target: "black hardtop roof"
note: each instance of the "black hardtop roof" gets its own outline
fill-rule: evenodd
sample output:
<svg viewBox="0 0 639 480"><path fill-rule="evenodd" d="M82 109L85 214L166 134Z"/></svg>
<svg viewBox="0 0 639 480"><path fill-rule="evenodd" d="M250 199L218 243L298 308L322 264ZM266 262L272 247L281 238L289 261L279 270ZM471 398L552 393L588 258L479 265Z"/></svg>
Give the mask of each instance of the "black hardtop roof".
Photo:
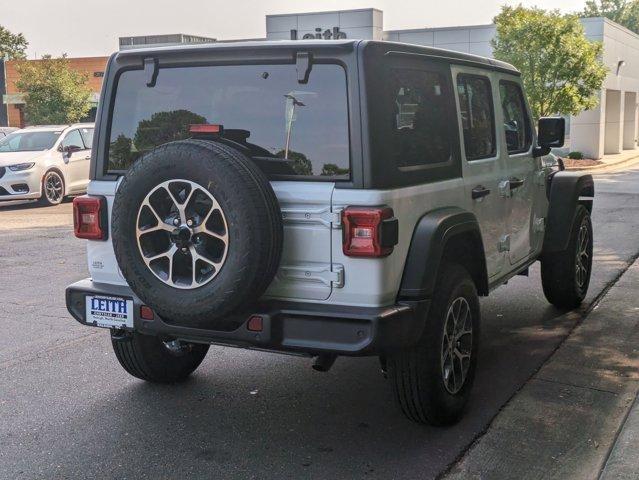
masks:
<svg viewBox="0 0 639 480"><path fill-rule="evenodd" d="M143 57L158 54L203 53L212 53L216 51L227 51L249 52L259 50L304 50L305 48L327 50L334 49L344 51L350 51L359 48L365 49L369 47L388 53L421 55L455 63L460 63L495 70L505 71L518 76L520 72L510 64L490 58L449 50L425 46L396 42L368 40L344 39L342 40L278 40L272 41L264 40L223 42L143 48L118 51L114 56L123 58L130 57Z"/></svg>
<svg viewBox="0 0 639 480"><path fill-rule="evenodd" d="M520 75L520 73L515 67L508 63L490 58L456 51L426 46L398 42L382 41L362 41L362 47L372 46L382 50L387 53L396 54L421 55L427 57L435 58L455 63L470 65L488 69L504 71L516 75Z"/></svg>

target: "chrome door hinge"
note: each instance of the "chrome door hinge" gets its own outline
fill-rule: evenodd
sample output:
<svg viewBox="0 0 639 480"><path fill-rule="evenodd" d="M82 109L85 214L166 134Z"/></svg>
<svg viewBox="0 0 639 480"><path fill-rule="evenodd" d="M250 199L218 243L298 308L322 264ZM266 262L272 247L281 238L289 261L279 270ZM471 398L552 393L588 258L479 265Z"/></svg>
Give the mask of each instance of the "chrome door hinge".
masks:
<svg viewBox="0 0 639 480"><path fill-rule="evenodd" d="M333 212L329 206L315 209L292 209L282 208L282 218L284 222L291 223L320 223L328 227L341 225L341 210Z"/></svg>
<svg viewBox="0 0 639 480"><path fill-rule="evenodd" d="M337 264L332 266L328 265L296 265L295 266L285 265L280 267L280 275L283 275L286 279L299 280L322 283L329 287L342 288L344 285L344 266Z"/></svg>
<svg viewBox="0 0 639 480"><path fill-rule="evenodd" d="M506 252L510 251L510 240L511 236L509 235L504 235L499 239L498 250L500 252Z"/></svg>
<svg viewBox="0 0 639 480"><path fill-rule="evenodd" d="M541 233L545 232L545 218L537 218L537 216L534 220L533 225L533 231L536 233Z"/></svg>

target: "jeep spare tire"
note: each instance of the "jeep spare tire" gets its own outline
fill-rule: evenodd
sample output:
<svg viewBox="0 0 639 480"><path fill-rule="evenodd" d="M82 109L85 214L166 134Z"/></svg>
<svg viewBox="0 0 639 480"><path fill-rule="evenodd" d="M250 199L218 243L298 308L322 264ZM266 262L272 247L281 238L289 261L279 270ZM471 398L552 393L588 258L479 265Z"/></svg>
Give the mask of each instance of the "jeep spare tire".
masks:
<svg viewBox="0 0 639 480"><path fill-rule="evenodd" d="M112 241L117 262L124 277L137 296L160 315L166 322L187 326L233 328L225 322L230 314L245 310L264 293L278 269L282 247L283 230L279 204L267 178L251 160L239 151L222 143L199 140L186 140L166 144L156 148L137 161L124 176L115 196L112 213Z"/></svg>

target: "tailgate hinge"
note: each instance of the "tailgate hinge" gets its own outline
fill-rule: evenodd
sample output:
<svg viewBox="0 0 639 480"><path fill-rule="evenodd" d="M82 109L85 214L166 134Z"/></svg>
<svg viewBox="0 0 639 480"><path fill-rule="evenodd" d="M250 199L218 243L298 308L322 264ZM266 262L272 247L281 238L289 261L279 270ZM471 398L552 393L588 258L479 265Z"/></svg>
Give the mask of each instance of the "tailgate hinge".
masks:
<svg viewBox="0 0 639 480"><path fill-rule="evenodd" d="M280 271L286 278L291 279L304 280L314 282L320 282L330 287L341 288L344 286L344 266L335 264L331 269L331 265L309 265L291 266L285 265L280 267Z"/></svg>
<svg viewBox="0 0 639 480"><path fill-rule="evenodd" d="M332 212L329 206L321 208L313 209L290 209L282 208L282 218L284 222L297 223L320 223L328 227L337 226L341 226L341 210Z"/></svg>

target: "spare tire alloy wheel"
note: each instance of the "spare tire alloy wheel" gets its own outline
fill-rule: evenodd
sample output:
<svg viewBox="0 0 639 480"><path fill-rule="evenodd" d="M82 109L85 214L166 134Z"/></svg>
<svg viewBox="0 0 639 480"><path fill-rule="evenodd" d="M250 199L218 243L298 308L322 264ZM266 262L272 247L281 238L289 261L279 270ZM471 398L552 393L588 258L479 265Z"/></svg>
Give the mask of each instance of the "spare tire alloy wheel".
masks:
<svg viewBox="0 0 639 480"><path fill-rule="evenodd" d="M166 144L152 150L134 163L121 180L114 199L111 216L111 235L115 256L123 276L139 299L154 310L163 321L187 327L229 330L239 327L274 278L280 262L283 238L282 218L278 201L268 179L248 157L238 150L217 142L198 140L186 140Z"/></svg>
<svg viewBox="0 0 639 480"><path fill-rule="evenodd" d="M142 257L147 266L159 280L174 288L185 289L197 288L211 281L219 272L224 264L228 250L229 239L227 222L222 208L212 194L198 183L189 180L177 179L163 182L150 191L139 208L136 229L137 243Z"/></svg>

